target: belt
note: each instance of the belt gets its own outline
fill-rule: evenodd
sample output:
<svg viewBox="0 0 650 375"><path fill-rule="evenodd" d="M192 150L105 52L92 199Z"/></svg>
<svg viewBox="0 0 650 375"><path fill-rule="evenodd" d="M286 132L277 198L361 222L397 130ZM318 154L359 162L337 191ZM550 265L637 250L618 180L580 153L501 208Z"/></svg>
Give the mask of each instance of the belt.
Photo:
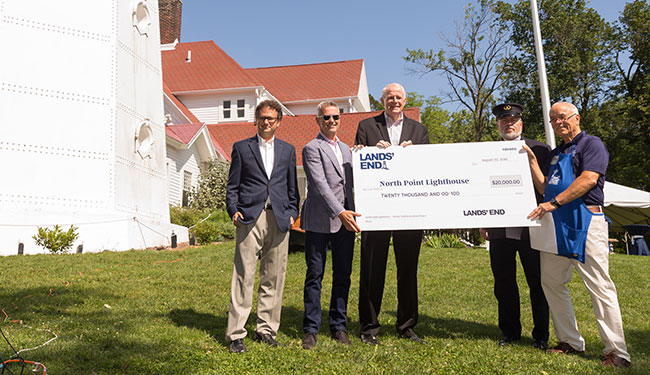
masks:
<svg viewBox="0 0 650 375"><path fill-rule="evenodd" d="M586 206L589 211L593 213L603 213L603 207L598 205L588 205L590 206Z"/></svg>

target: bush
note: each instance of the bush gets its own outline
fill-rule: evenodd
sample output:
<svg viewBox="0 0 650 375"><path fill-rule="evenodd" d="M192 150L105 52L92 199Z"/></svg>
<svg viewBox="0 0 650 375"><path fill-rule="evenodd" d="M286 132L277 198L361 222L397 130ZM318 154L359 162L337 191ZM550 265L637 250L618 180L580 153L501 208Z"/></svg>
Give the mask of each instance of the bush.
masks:
<svg viewBox="0 0 650 375"><path fill-rule="evenodd" d="M206 245L212 243L212 242L223 241L223 237L221 236L221 232L219 228L219 224L209 221L204 221L196 225L192 230L191 230L199 244Z"/></svg>
<svg viewBox="0 0 650 375"><path fill-rule="evenodd" d="M226 186L228 178L229 166L228 162L216 160L212 160L204 165L202 165L197 188L191 193L190 207L203 210L207 209L212 211L217 210L223 210L226 208L225 201Z"/></svg>
<svg viewBox="0 0 650 375"><path fill-rule="evenodd" d="M177 206L170 206L170 219L171 223L184 226L189 228L197 223L202 220L211 213L207 210L202 210L194 208L183 207Z"/></svg>
<svg viewBox="0 0 650 375"><path fill-rule="evenodd" d="M461 242L459 237L455 234L451 233L445 233L437 234L429 233L424 236L424 241L426 246L434 248L465 248L465 245Z"/></svg>
<svg viewBox="0 0 650 375"><path fill-rule="evenodd" d="M221 235L225 238L230 239L235 239L236 229L234 225L231 221L225 222L224 223L223 221L218 223L218 227Z"/></svg>
<svg viewBox="0 0 650 375"><path fill-rule="evenodd" d="M75 232L78 228L71 225L69 229L65 232L56 224L52 230L42 227L38 227L38 233L32 237L38 246L41 246L47 249L52 253L67 252L73 245L79 235Z"/></svg>

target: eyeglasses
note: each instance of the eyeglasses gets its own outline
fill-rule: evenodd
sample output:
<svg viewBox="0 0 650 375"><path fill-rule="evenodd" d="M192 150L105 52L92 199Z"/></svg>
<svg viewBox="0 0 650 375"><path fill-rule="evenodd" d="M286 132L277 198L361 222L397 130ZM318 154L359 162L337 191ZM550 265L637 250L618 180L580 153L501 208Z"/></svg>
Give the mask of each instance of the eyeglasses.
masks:
<svg viewBox="0 0 650 375"><path fill-rule="evenodd" d="M257 120L258 121L262 123L263 123L266 121L268 121L269 124L273 124L279 119L276 117L268 117L262 116L264 117L258 117Z"/></svg>
<svg viewBox="0 0 650 375"><path fill-rule="evenodd" d="M332 118L336 121L338 121L340 117L339 115L322 115L317 117L321 118L326 121L330 120L330 118Z"/></svg>
<svg viewBox="0 0 650 375"><path fill-rule="evenodd" d="M550 123L552 124L556 122L561 122L563 123L567 121L578 114L579 113L575 113L567 117L564 117L550 118Z"/></svg>

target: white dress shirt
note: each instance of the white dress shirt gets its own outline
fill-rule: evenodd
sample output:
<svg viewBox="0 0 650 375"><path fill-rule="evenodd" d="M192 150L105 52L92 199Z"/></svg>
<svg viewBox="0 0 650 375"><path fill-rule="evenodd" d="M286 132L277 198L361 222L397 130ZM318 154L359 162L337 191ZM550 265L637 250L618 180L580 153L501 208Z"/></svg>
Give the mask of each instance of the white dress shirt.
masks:
<svg viewBox="0 0 650 375"><path fill-rule="evenodd" d="M274 158L274 136L268 141L266 141L257 134L259 146L263 164L268 178L270 179L273 170Z"/></svg>
<svg viewBox="0 0 650 375"><path fill-rule="evenodd" d="M401 113L399 118L397 121L393 122L389 116L384 113L385 118L391 145L395 146L399 146L400 142L401 135L403 122L403 113Z"/></svg>

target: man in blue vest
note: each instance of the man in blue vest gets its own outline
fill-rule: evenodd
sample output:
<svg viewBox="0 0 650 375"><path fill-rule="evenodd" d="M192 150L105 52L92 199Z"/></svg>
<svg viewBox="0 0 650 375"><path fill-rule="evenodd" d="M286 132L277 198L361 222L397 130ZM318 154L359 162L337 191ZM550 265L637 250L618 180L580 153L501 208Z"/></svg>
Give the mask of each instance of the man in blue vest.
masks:
<svg viewBox="0 0 650 375"><path fill-rule="evenodd" d="M542 284L550 309L558 342L549 352L567 354L584 354L585 342L578 329L567 285L571 278L574 267L590 293L601 339L604 345L602 365L608 367L630 367L630 357L627 351L619 305L615 286L609 274L608 225L603 213L604 194L603 189L609 155L602 141L597 137L588 135L580 129L580 114L573 104L561 102L553 105L550 111L551 123L555 133L562 138L562 143L551 152L551 156L543 171L538 166L531 149L525 147L528 154L535 187L540 192L544 191L544 202L529 214L530 219L542 218L547 213L552 215L556 237L558 255L542 251L540 255Z"/></svg>

